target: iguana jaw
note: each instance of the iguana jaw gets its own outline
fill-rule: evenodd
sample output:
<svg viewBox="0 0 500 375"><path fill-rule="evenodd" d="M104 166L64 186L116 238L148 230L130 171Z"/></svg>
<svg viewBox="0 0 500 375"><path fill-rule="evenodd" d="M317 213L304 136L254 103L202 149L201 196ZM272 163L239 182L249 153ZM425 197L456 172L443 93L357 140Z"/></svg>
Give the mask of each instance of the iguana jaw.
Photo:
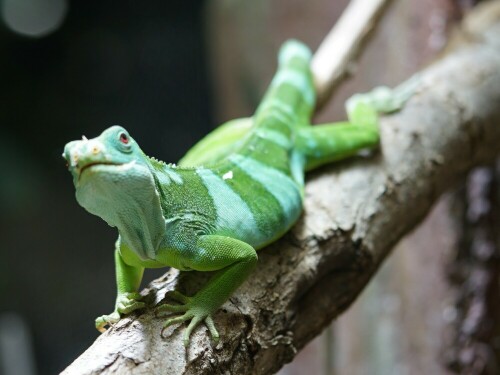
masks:
<svg viewBox="0 0 500 375"><path fill-rule="evenodd" d="M153 178L149 169L136 161L136 159L126 163L90 162L77 170L73 171L76 191L76 195L78 203L90 212L102 218L111 225L119 227L120 221L120 215L119 211L133 212L138 207L144 206L150 199L151 194L155 194L155 187Z"/></svg>
<svg viewBox="0 0 500 375"><path fill-rule="evenodd" d="M76 171L77 175L76 182L77 180L78 184L85 182L90 179L98 177L99 174L103 173L109 176L114 174L117 175L122 174L127 171L135 167L137 163L135 159L131 161L126 163L117 163L105 161L101 162L91 162L81 167Z"/></svg>
<svg viewBox="0 0 500 375"><path fill-rule="evenodd" d="M91 162L83 166L78 169L78 180L79 182L83 173L83 172L89 169L96 169L92 167L103 166L119 166L126 165L122 163L104 162ZM130 163L125 163L128 164Z"/></svg>

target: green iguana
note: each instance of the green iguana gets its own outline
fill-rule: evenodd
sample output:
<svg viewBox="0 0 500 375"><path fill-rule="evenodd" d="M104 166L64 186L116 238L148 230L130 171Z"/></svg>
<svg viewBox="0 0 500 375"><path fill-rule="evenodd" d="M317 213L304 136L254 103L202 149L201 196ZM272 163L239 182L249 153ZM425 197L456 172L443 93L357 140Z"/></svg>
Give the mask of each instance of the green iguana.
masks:
<svg viewBox="0 0 500 375"><path fill-rule="evenodd" d="M315 104L315 94L310 67L311 51L299 41L290 40L283 45L279 54L279 68L253 118L234 120L219 127L193 147L177 165L167 164L145 155L135 140L121 126L112 126L96 138L73 141L67 144L63 154L73 178L78 203L91 213L100 217L119 232L115 248L116 276L118 292L114 312L96 319L96 328L101 331L119 320L122 315L144 307L138 292L144 269L170 266L183 271L219 271L195 296L186 296L176 291L167 295L179 304L162 304L157 311L182 314L166 320L164 327L183 322L190 322L184 334L184 344L188 345L191 333L196 326L204 321L215 341L219 338L212 316L250 275L257 264L257 250L278 239L295 223L301 214L304 191L304 172L324 164L356 154L360 149L373 148L379 143L378 114L398 110L411 95L412 89L406 86L394 91L380 87L369 94L354 95L346 104L348 122L310 126Z"/></svg>

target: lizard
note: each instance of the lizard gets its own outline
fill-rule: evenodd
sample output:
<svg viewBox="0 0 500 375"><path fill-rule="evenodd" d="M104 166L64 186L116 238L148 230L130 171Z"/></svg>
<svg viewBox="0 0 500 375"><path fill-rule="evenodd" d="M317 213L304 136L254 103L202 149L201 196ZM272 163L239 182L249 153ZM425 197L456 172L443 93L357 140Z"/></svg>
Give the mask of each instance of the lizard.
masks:
<svg viewBox="0 0 500 375"><path fill-rule="evenodd" d="M117 292L113 313L97 317L95 327L102 332L115 323L124 315L145 307L138 290L145 268L173 267L183 271L216 271L213 277L194 296L188 296L173 290L166 296L177 303L161 303L155 311L177 314L164 321L163 329L178 323L189 323L183 334L183 344L187 346L193 331L199 324L205 324L215 343L220 339L213 318L214 314L249 276L258 263L257 251L283 236L298 219L302 211L305 172L331 162L357 154L360 150L376 148L379 142L378 118L380 113L389 113L400 109L412 94L414 85L406 85L392 90L384 86L366 94L356 94L345 102L348 121L310 126L315 107L316 95L310 66L312 53L305 44L293 39L285 42L279 51L277 71L253 116L230 121L217 128L191 148L177 165L168 164L146 155L128 131L120 126L112 126L93 139L83 138L66 144L63 154L73 178L77 202L90 213L98 216L119 231L114 251Z"/></svg>

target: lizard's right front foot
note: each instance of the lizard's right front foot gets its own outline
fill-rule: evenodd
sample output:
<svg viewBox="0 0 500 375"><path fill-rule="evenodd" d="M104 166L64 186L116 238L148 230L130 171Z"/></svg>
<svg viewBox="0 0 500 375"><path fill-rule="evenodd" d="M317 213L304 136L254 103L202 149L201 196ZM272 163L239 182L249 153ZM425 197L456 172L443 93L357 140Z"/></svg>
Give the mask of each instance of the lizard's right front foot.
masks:
<svg viewBox="0 0 500 375"><path fill-rule="evenodd" d="M135 310L145 307L145 303L138 301L141 297L139 293L125 293L117 298L115 311L108 315L103 315L99 317L95 320L95 325L97 330L101 332L106 332L106 326L111 326L116 323L120 320L122 314L127 314Z"/></svg>
<svg viewBox="0 0 500 375"><path fill-rule="evenodd" d="M108 315L103 315L99 317L95 320L95 325L97 330L102 333L106 331L106 326L112 327L111 326L116 323L120 320L120 316L119 312L115 311L114 312Z"/></svg>

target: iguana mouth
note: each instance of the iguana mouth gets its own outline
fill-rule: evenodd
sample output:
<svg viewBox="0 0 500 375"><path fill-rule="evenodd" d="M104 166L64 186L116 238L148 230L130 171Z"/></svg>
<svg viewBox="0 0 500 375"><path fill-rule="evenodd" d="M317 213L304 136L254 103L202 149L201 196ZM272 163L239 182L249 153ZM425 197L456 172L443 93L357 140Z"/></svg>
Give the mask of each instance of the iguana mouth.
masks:
<svg viewBox="0 0 500 375"><path fill-rule="evenodd" d="M88 164L87 164L80 169L78 178L79 180L81 176L85 170L91 167L99 165L107 165L118 166L123 165L118 163L104 162L92 162Z"/></svg>

